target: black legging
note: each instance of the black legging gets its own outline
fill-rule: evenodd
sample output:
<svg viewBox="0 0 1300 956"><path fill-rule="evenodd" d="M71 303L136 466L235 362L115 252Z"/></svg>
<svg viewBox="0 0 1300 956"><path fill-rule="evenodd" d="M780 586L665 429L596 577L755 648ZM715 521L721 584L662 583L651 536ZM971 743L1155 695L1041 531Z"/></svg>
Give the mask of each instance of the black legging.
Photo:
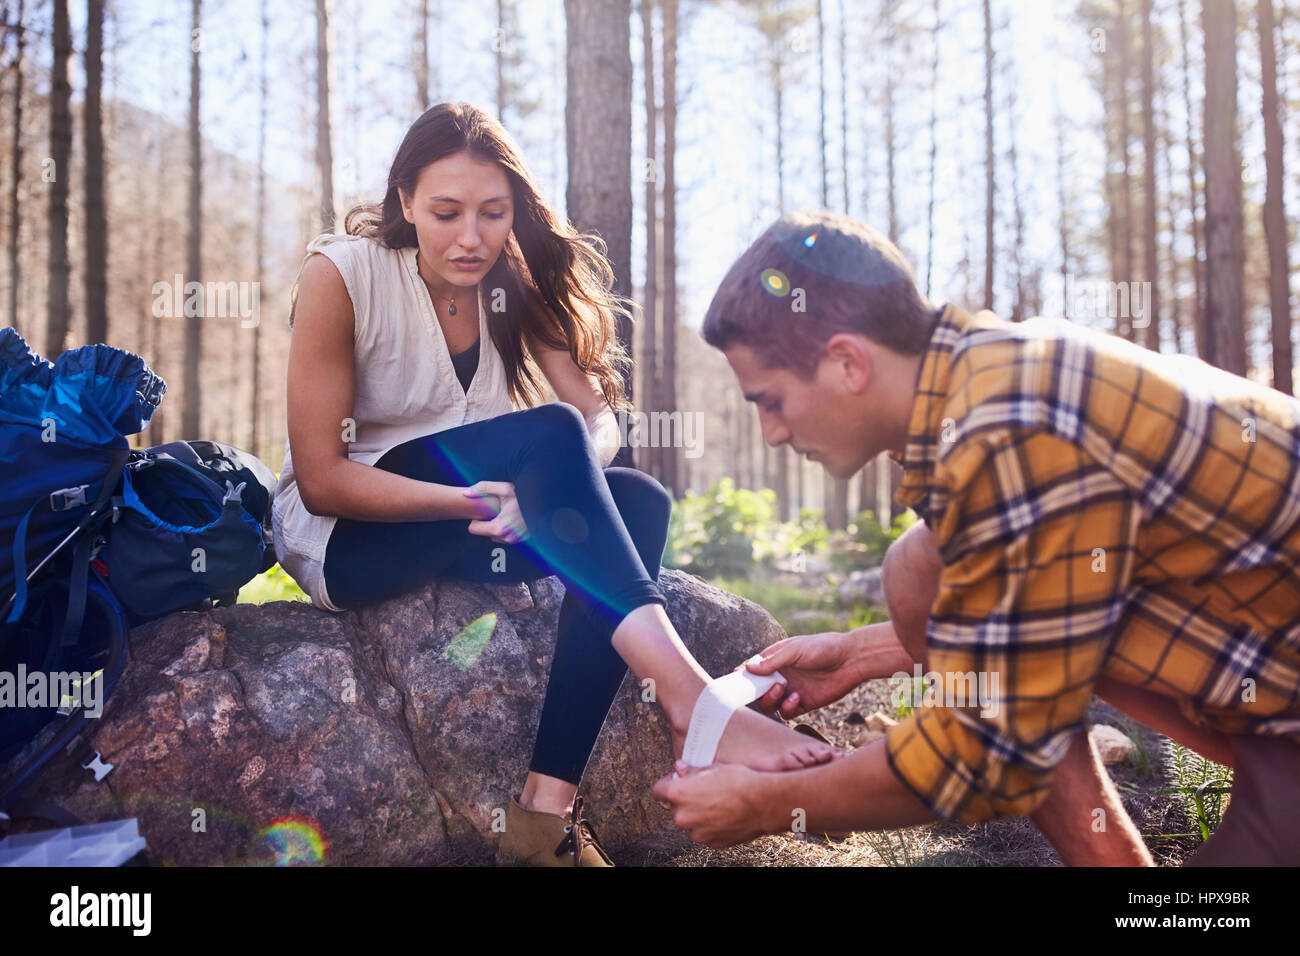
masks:
<svg viewBox="0 0 1300 956"><path fill-rule="evenodd" d="M329 539L324 566L327 590L334 605L347 609L387 600L443 576L485 582L519 582L557 574L567 587L560 611L556 646L530 769L577 785L627 667L610 642L615 628L630 611L648 603L665 603L657 583L672 507L671 497L654 478L629 467L601 468L581 415L572 405L552 403L418 437L389 450L374 467L424 481L465 487L483 479L512 482L529 538L514 546L468 532L469 519L416 522L371 522L339 518Z"/></svg>

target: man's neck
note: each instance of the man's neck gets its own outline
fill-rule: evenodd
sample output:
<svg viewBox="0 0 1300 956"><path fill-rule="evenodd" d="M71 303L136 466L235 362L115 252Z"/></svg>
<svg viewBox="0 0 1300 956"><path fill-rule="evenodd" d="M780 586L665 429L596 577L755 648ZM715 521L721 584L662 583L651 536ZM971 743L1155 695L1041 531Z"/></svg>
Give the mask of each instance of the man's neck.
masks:
<svg viewBox="0 0 1300 956"><path fill-rule="evenodd" d="M906 447L917 393L919 372L925 356L924 352L919 354L899 356L892 361L877 363L882 376L878 381L875 398L876 407L883 409L882 421L887 422L888 431L884 437L886 449L902 453Z"/></svg>

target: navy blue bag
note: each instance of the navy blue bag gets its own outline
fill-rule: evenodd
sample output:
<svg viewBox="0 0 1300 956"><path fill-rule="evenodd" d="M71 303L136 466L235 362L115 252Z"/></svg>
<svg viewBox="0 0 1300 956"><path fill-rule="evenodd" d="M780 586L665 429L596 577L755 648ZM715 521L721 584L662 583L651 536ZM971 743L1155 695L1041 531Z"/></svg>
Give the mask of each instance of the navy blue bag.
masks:
<svg viewBox="0 0 1300 956"><path fill-rule="evenodd" d="M240 587L275 563L271 532L271 506L276 477L257 457L216 441L182 441L143 450L130 449L126 436L145 428L166 390L166 383L137 355L101 343L68 350L52 363L39 358L13 328L0 329L0 672L28 671L98 673L106 699L125 666L129 628L179 609L233 601ZM19 792L60 747L73 747L88 718L86 709L64 700L63 705L0 710L0 765L14 757L19 765L0 781L0 830L11 814L38 815L66 823L57 807L24 807ZM95 753L85 765L99 777L108 771ZM52 736L46 727L62 716Z"/></svg>

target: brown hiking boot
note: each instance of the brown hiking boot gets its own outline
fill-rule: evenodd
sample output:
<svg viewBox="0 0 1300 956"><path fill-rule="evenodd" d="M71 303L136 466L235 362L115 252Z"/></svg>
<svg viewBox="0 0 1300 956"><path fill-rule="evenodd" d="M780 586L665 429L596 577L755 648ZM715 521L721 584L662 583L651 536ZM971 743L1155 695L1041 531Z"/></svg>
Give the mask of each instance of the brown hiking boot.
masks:
<svg viewBox="0 0 1300 956"><path fill-rule="evenodd" d="M583 797L575 797L573 809L568 817L544 812L524 810L513 797L507 811L506 827L498 848L498 861L535 866L578 866L613 867L613 863L599 843L593 827L583 816Z"/></svg>

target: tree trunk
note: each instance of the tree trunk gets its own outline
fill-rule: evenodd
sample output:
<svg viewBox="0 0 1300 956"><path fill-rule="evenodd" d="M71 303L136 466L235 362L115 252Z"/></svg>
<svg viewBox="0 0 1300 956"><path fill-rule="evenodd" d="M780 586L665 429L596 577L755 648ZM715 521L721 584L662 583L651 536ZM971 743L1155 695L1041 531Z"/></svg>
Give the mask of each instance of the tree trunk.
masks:
<svg viewBox="0 0 1300 956"><path fill-rule="evenodd" d="M640 364L644 406L652 414L669 410L661 401L659 383L661 376L659 365L658 340L659 230L658 201L658 112L656 106L655 61L653 16L654 0L640 0L639 7L643 39L643 65L646 151L643 163L645 222L645 279L641 345L643 354ZM647 473L663 482L663 449L646 444L641 453L643 460L641 466ZM648 435L641 438L648 441Z"/></svg>
<svg viewBox="0 0 1300 956"><path fill-rule="evenodd" d="M632 220L631 151L631 125L633 72L630 50L630 0L565 0L567 50L566 65L567 81L565 113L568 166L566 205L569 218L580 230L596 232L605 241L614 276L613 293L626 297L631 291L630 265ZM616 335L630 356L633 352L631 321L625 316L619 316ZM624 447L613 464L631 467L633 458L630 448ZM632 383L629 375L624 384L627 397L632 398Z"/></svg>
<svg viewBox="0 0 1300 956"><path fill-rule="evenodd" d="M1243 310L1244 251L1241 166L1237 135L1236 16L1234 0L1204 0L1204 23L1206 67L1205 138L1207 289L1206 322L1210 352L1206 360L1232 373L1244 376L1247 372Z"/></svg>
<svg viewBox="0 0 1300 956"><path fill-rule="evenodd" d="M496 40L493 45L495 53L496 85L496 97L497 117L504 124L505 94L506 87L505 74L505 52L506 48L505 29L505 11L504 6L505 0L496 0L497 22L497 29Z"/></svg>
<svg viewBox="0 0 1300 956"><path fill-rule="evenodd" d="M1258 25L1261 53L1262 106L1263 110L1267 185L1263 216L1270 266L1269 280L1273 369L1273 388L1293 395L1293 350L1291 331L1289 279L1290 275L1284 200L1284 145L1277 85L1273 6L1272 0L1258 0Z"/></svg>
<svg viewBox="0 0 1300 956"><path fill-rule="evenodd" d="M1132 206L1132 186L1130 168L1130 139L1129 63L1132 47L1129 37L1129 15L1124 0L1118 0L1116 16L1116 32L1119 42L1117 83L1118 91L1116 106L1120 120L1119 142L1121 161L1120 189L1121 207L1121 219L1117 234L1120 244L1120 275L1113 278L1118 282L1128 283L1134 280L1134 265L1132 239L1135 229ZM1116 332L1131 341L1135 341L1135 333L1129 316L1116 314L1114 318Z"/></svg>
<svg viewBox="0 0 1300 956"><path fill-rule="evenodd" d="M1182 297L1180 293L1181 283L1181 272L1176 240L1178 235L1176 226L1174 177L1172 159L1174 136L1168 102L1169 95L1166 89L1162 94L1161 144L1159 150L1163 155L1163 170L1164 186L1170 223L1169 238L1166 246L1169 305L1173 322L1173 344L1175 353L1186 353L1186 323L1184 318Z"/></svg>
<svg viewBox="0 0 1300 956"><path fill-rule="evenodd" d="M1058 196L1058 226L1061 256L1062 308L1062 318L1069 318L1070 304L1068 300L1070 265L1070 243L1069 213L1065 153L1066 129L1064 114L1060 111L1059 90L1054 84L1053 95L1056 132L1056 157Z"/></svg>
<svg viewBox="0 0 1300 956"><path fill-rule="evenodd" d="M847 56L847 28L844 12L845 2L841 0L839 9L840 118L842 186L843 211L847 215L850 211L849 167L848 163ZM830 477L829 489L824 489L824 494L828 494L825 510L825 519L830 530L845 530L848 520L849 479Z"/></svg>
<svg viewBox="0 0 1300 956"><path fill-rule="evenodd" d="M329 28L327 0L316 0L317 66L317 133L316 156L321 192L321 232L332 233L335 227L335 217L331 127L330 102L329 51L328 37Z"/></svg>
<svg viewBox="0 0 1300 956"><path fill-rule="evenodd" d="M21 213L19 200L22 183L22 171L23 91L24 83L23 60L25 45L24 0L19 0L15 27L16 37L16 51L14 65L15 80L14 91L15 98L12 129L13 149L11 175L9 263L10 267L9 311L14 329L19 329L18 312L18 303L21 280L21 268L19 256Z"/></svg>
<svg viewBox="0 0 1300 956"><path fill-rule="evenodd" d="M67 0L53 0L53 50L50 102L50 132L51 154L47 174L50 178L49 231L49 281L46 356L53 361L66 347L69 330L69 288L70 266L68 251L68 193L72 132L72 121L70 107L71 89L68 77L68 62L72 52L72 43Z"/></svg>
<svg viewBox="0 0 1300 956"><path fill-rule="evenodd" d="M192 0L191 71L189 123L189 181L188 228L186 282L201 282L202 264L201 260L202 240L201 195L200 85L201 78L200 55L202 45L201 24L201 0ZM201 393L200 388L201 332L202 315L185 317L184 403L181 440L200 438Z"/></svg>
<svg viewBox="0 0 1300 956"><path fill-rule="evenodd" d="M994 242L995 160L994 140L993 69L992 22L990 0L983 0L985 72L985 87L984 94L985 116L986 199L985 208L985 260L983 308L989 310L994 308Z"/></svg>
<svg viewBox="0 0 1300 956"><path fill-rule="evenodd" d="M85 58L86 86L83 114L85 134L85 266L84 281L87 321L86 343L106 343L108 339L107 292L107 224L104 189L104 142L102 119L103 0L87 0L87 17Z"/></svg>
<svg viewBox="0 0 1300 956"><path fill-rule="evenodd" d="M416 55L415 59L416 103L417 113L421 114L430 107L429 96L429 13L428 0L420 0L416 28Z"/></svg>
<svg viewBox="0 0 1300 956"><path fill-rule="evenodd" d="M896 245L899 241L899 225L897 212L896 177L896 135L894 108L895 87L894 80L894 59L896 32L892 8L892 0L882 0L881 15L885 46L885 75L884 108L886 161L888 237Z"/></svg>
<svg viewBox="0 0 1300 956"><path fill-rule="evenodd" d="M1143 118L1145 219L1143 231L1144 237L1144 269L1146 281L1150 282L1150 291L1146 301L1146 313L1143 318L1146 325L1142 330L1142 342L1149 348L1159 352L1161 345L1159 326L1159 283L1160 274L1157 239L1156 136L1154 109L1155 86L1152 17L1152 0L1143 0L1142 13L1142 106Z"/></svg>
<svg viewBox="0 0 1300 956"><path fill-rule="evenodd" d="M663 20L663 54L664 140L663 153L664 175L662 190L663 215L662 230L662 270L664 286L661 327L663 335L661 361L663 373L658 399L666 410L677 410L677 329L678 325L676 267L676 201L675 168L677 98L678 0L660 0ZM684 495L688 482L683 472L684 459L680 447L673 445L663 449L668 488L675 498Z"/></svg>
<svg viewBox="0 0 1300 956"><path fill-rule="evenodd" d="M939 64L939 41L941 21L940 14L940 0L933 0L933 20L931 30L931 42L932 54L930 84L929 149L926 257L926 267L924 291L927 299L932 295L933 274L934 222L936 199L937 129L937 96Z"/></svg>
<svg viewBox="0 0 1300 956"><path fill-rule="evenodd" d="M1014 274L1014 295L1011 317L1012 322L1021 322L1026 318L1024 249L1025 241L1025 216L1019 176L1019 167L1017 145L1017 97L1018 79L1014 71L1015 61L1008 57L1004 80L1008 89L1006 105L1007 113L1008 147L1007 159L1010 172L1014 229L1012 259Z"/></svg>
<svg viewBox="0 0 1300 956"><path fill-rule="evenodd" d="M784 104L783 47L787 40L783 30L778 29L769 37L772 56L772 81L775 98L776 158L778 213L783 216L785 211L784 172ZM762 432L760 419L760 438L764 444L764 455L770 468L768 485L775 491L777 502L777 519L781 521L789 520L790 510L789 461L788 445L783 444L767 452L766 439Z"/></svg>
<svg viewBox="0 0 1300 956"><path fill-rule="evenodd" d="M1187 17L1185 0L1178 0L1179 17L1187 161L1189 206L1191 213L1193 248L1192 272L1194 285L1193 328L1197 355L1203 358L1209 353L1210 347L1205 323L1204 270L1201 248L1202 231L1196 170L1198 165L1193 127L1193 113L1191 96L1189 42Z"/></svg>
<svg viewBox="0 0 1300 956"><path fill-rule="evenodd" d="M260 288L265 272L266 176L265 165L265 154L269 92L267 73L267 57L269 26L269 17L266 0L261 0L261 43L259 73L260 102L258 136L258 164L255 218L255 280ZM253 328L252 359L252 369L250 450L260 457L260 409L259 398L261 391L260 367L261 337L260 323Z"/></svg>

